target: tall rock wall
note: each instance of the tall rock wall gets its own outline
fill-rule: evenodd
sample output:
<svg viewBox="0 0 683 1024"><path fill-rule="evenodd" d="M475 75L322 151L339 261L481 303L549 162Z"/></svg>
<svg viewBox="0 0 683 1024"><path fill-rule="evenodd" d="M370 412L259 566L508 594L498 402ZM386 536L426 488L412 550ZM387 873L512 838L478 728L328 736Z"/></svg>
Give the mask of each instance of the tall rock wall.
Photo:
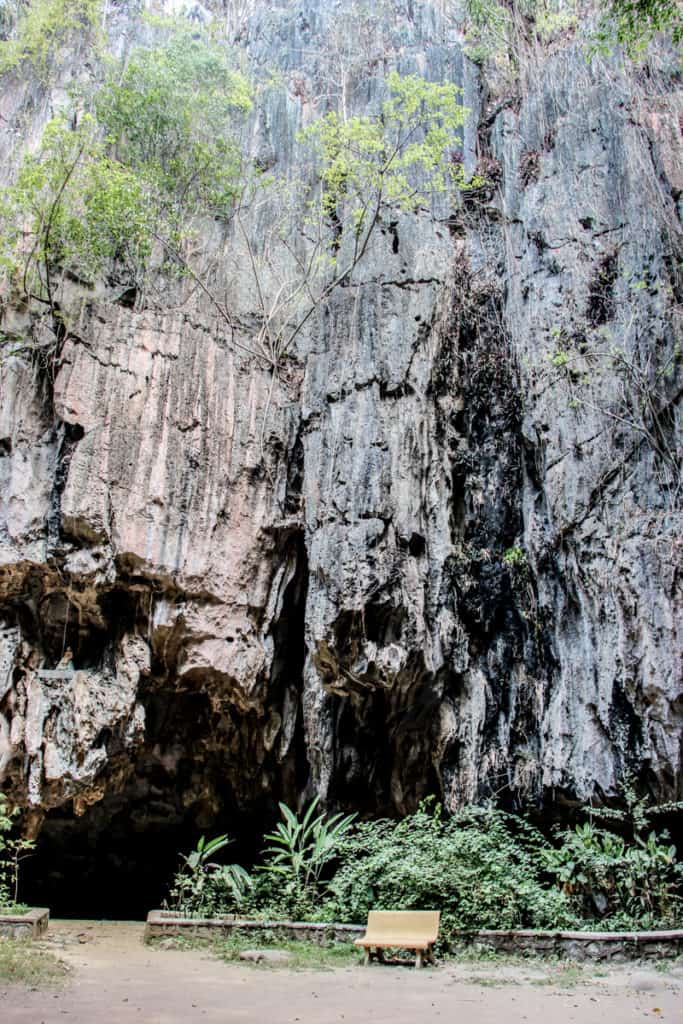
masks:
<svg viewBox="0 0 683 1024"><path fill-rule="evenodd" d="M25 356L4 357L0 366L0 777L13 798L60 836L78 828L72 808L92 831L219 827L227 814L268 815L279 797L294 803L317 791L330 805L405 813L426 793L439 792L448 807L493 795L516 806L614 797L625 770L631 767L659 798L681 797L681 319L681 94L678 66L663 54L641 69L594 57L569 33L547 45L528 39L513 79L493 79L464 56L461 29L428 3L396 2L360 18L349 3L300 2L256 5L233 28L257 75L267 76L250 133L254 156L290 176L302 161L298 130L332 104L358 112L376 109L390 69L461 83L471 112L458 158L484 178L449 203L383 220L355 274L315 314L279 378L230 342L210 303L182 282L131 302L106 290L89 298L50 381ZM212 226L203 240L246 345L259 312L242 242ZM33 140L60 98L16 77L3 80L6 175L16 166L16 134L29 116ZM135 17L121 10L112 28L137 32ZM30 329L25 314L5 309L14 332ZM76 674L52 674L70 647Z"/></svg>

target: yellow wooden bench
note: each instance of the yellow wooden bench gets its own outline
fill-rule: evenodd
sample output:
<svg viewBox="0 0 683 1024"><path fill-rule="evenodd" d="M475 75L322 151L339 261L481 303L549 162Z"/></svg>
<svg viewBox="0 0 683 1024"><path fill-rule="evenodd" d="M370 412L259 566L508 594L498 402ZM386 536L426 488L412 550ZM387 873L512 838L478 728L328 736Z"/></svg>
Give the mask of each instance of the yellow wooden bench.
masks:
<svg viewBox="0 0 683 1024"><path fill-rule="evenodd" d="M433 944L437 941L440 916L440 911L369 911L365 936L354 941L356 945L363 947L365 951L365 965L369 965L374 949L380 962L383 958L383 948L402 948L416 950L416 968L422 968L426 959L432 961Z"/></svg>

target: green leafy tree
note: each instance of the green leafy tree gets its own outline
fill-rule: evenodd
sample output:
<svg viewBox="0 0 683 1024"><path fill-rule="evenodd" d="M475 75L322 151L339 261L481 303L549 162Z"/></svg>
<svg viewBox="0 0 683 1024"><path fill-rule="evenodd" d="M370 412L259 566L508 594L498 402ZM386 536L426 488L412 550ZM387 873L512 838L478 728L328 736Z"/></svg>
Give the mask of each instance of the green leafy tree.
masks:
<svg viewBox="0 0 683 1024"><path fill-rule="evenodd" d="M151 271L173 264L186 269L179 255L202 217L226 217L239 191L241 158L236 132L251 104L248 81L232 67L220 47L186 29L164 26L165 40L156 46L135 48L123 70L115 64L95 101L93 113L57 117L47 125L38 151L25 157L14 184L4 192L0 205L0 262L6 299L14 293L51 312L57 354L69 330L69 284L90 288L102 281L119 288L142 287Z"/></svg>
<svg viewBox="0 0 683 1024"><path fill-rule="evenodd" d="M331 917L345 921L363 921L370 909L440 909L442 913L442 933L445 939L454 928L562 927L576 922L568 897L543 881L540 854L548 845L541 835L519 818L492 809L468 808L446 819L438 806L432 810L426 805L399 821L383 820L359 823L338 850L341 864L330 885L332 896L324 911Z"/></svg>
<svg viewBox="0 0 683 1024"><path fill-rule="evenodd" d="M234 68L224 47L174 24L169 38L157 46L135 48L121 73L116 65L95 100L96 113L117 160L144 180L168 219L181 224L194 214L229 217L242 185L242 152L238 133L252 105L251 90L246 77Z"/></svg>
<svg viewBox="0 0 683 1024"><path fill-rule="evenodd" d="M596 46L607 53L616 44L623 46L631 57L641 57L656 34L663 32L670 33L674 43L678 45L683 39L683 12L679 0L609 0L601 17L596 35Z"/></svg>
<svg viewBox="0 0 683 1024"><path fill-rule="evenodd" d="M308 246L304 254L297 253L291 244L292 220L283 217L279 234L273 238L271 249L262 249L259 257L250 247L250 257L263 319L261 345L271 363L276 367L315 312L339 286L347 282L365 254L376 229L385 215L429 209L432 197L464 184L462 167L449 159L466 116L458 87L450 83L432 83L417 75L402 76L394 71L387 76L387 98L376 115L344 117L333 111L314 122L300 135L314 158L314 194L290 205L290 213L305 230ZM278 263L272 252L277 246L287 250L293 258L278 260L288 271L272 289L276 301L266 303L264 282L271 266ZM282 190L282 182L268 178L262 187L272 192ZM272 205L277 209L280 204L277 197Z"/></svg>
<svg viewBox="0 0 683 1024"><path fill-rule="evenodd" d="M447 150L454 144L456 131L465 123L466 109L459 103L460 89L451 83L432 83L419 76L404 76L392 71L387 78L388 96L378 116L354 116L345 120L333 111L310 126L302 135L316 150L322 187L320 201L322 209L335 225L347 225L353 238L352 263L360 259L383 207L415 212L435 193L442 193L455 184L463 184L462 166L449 161Z"/></svg>
<svg viewBox="0 0 683 1024"><path fill-rule="evenodd" d="M22 860L31 853L35 846L34 842L19 836L11 836L16 823L17 810L10 811L8 801L5 795L0 792L0 912L10 913L19 912L25 909L23 905L18 903L19 887L19 865Z"/></svg>
<svg viewBox="0 0 683 1024"><path fill-rule="evenodd" d="M38 152L25 156L14 185L5 190L0 208L3 246L3 266L6 288L19 290L24 297L48 308L52 314L57 337L63 337L66 326L61 296L66 278L90 286L115 262L125 279L134 279L150 254L154 222L144 183L132 171L109 156L94 118L86 113L75 128L64 115L54 119L46 126Z"/></svg>
<svg viewBox="0 0 683 1024"><path fill-rule="evenodd" d="M16 69L30 67L39 78L45 81L67 54L67 49L75 40L96 43L100 39L101 0L28 0L20 8L11 38L0 41L0 74Z"/></svg>

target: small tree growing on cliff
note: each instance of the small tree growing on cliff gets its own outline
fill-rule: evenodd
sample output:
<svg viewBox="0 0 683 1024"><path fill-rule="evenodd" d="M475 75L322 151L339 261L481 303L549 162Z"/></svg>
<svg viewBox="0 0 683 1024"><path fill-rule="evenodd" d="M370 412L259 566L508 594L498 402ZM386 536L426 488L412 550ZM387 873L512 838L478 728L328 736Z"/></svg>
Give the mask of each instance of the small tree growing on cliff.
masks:
<svg viewBox="0 0 683 1024"><path fill-rule="evenodd" d="M95 119L86 114L76 127L62 115L48 122L38 152L25 158L14 185L5 192L0 210L5 276L26 300L48 307L53 317L56 335L62 335L64 324L59 292L65 276L91 287L109 261L115 260L131 274L148 257L151 245L151 214L143 181L124 165L108 156Z"/></svg>
<svg viewBox="0 0 683 1024"><path fill-rule="evenodd" d="M10 37L0 40L0 74L30 68L42 81L47 82L57 66L67 58L74 41L88 41L98 46L101 40L102 0L29 0L15 6L16 14ZM5 16L9 6L5 4Z"/></svg>
<svg viewBox="0 0 683 1024"><path fill-rule="evenodd" d="M452 83L432 83L417 75L402 76L392 71L386 81L388 95L377 114L345 118L333 111L312 123L300 136L312 156L315 183L311 192L300 191L293 204L288 190L289 216L283 217L269 244L256 254L244 229L243 233L261 306L262 324L259 342L275 370L317 309L322 306L337 288L349 282L383 217L428 208L433 196L465 184L462 165L453 163L447 158L467 112L459 102L460 89ZM257 199L281 209L282 182L272 177L256 190ZM298 223L307 243L299 251L292 239ZM275 288L265 289L266 280L275 278ZM272 302L266 299L267 289L273 292Z"/></svg>
<svg viewBox="0 0 683 1024"><path fill-rule="evenodd" d="M26 155L14 184L4 192L0 206L0 262L7 299L17 294L32 306L47 309L51 315L57 355L69 328L66 287L70 282L88 290L104 279L112 286L140 289L147 279L153 251L175 255L192 233L195 221L203 216L228 217L239 188L241 157L234 129L251 107L250 88L244 76L235 70L224 49L182 27L161 26L166 38L160 45L135 49L123 69L114 65L89 114L60 115L47 125L38 152ZM164 268L164 256L156 262L156 270Z"/></svg>
<svg viewBox="0 0 683 1024"><path fill-rule="evenodd" d="M463 182L462 166L449 161L449 151L466 116L456 87L394 72L387 77L387 98L374 115L343 117L331 111L308 127L301 137L311 156L311 172L292 203L292 185L245 158L239 134L251 104L250 85L234 66L227 50L200 31L161 23L162 42L133 49L124 66L114 64L88 115L60 117L49 125L38 153L26 157L15 185L6 191L0 216L6 293L18 292L32 305L51 313L57 355L69 330L70 285L91 290L99 281L138 291L158 273L185 276L207 297L229 329L229 344L269 364L276 379L281 363L312 316L339 287L349 282L384 216L427 207L433 196ZM193 242L207 219L236 226L233 241L242 237L259 307L259 322L251 337L237 337L233 311L214 283L216 269ZM268 244L254 245L253 224L246 223L258 207L265 211Z"/></svg>

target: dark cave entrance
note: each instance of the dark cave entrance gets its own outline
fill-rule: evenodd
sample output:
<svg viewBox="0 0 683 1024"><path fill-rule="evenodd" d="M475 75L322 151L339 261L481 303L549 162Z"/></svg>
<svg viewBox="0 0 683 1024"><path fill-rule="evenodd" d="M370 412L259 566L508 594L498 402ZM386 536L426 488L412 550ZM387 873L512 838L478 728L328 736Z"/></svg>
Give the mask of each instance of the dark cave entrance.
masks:
<svg viewBox="0 0 683 1024"><path fill-rule="evenodd" d="M234 841L218 858L251 867L263 847L262 837L279 815L278 800L294 806L308 783L308 766L304 741L301 699L305 653L304 622L308 565L302 537L287 538L288 555L295 560L295 570L285 590L280 614L271 631L275 651L268 686L268 709L240 709L228 699L218 703L210 696L207 680L195 677L180 684L173 675L154 671L139 693L146 712L145 742L131 766L127 759L111 760L105 796L76 817L71 803L47 812L34 854L23 862L21 873L21 899L34 906L47 906L54 917L144 920L148 911L161 906L184 853L189 853L203 834L210 837L227 832ZM284 715L284 705L295 709L294 736L282 756L277 744L268 750L263 739L270 713Z"/></svg>
<svg viewBox="0 0 683 1024"><path fill-rule="evenodd" d="M167 897L172 878L180 865L180 853L190 853L203 833L211 837L227 830L235 840L220 856L250 866L261 848L261 835L275 815L267 803L246 813L238 813L227 805L212 813L208 827L201 821L209 809L195 806L162 818L151 802L136 803L133 788L89 808L81 818L75 817L70 809L59 809L48 814L39 838L35 855L23 862L21 878L22 898L32 906L48 906L53 917L63 918L143 920L149 910L160 907Z"/></svg>

